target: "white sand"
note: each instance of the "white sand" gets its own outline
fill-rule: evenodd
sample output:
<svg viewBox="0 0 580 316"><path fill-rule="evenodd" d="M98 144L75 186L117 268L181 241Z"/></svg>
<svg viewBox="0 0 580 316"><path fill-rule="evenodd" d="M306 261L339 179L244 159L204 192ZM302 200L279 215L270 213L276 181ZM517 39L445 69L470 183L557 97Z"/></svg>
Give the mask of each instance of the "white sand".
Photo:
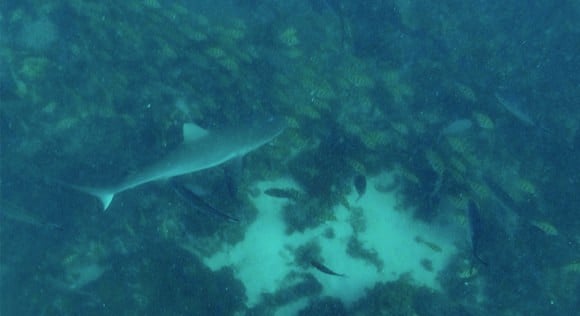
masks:
<svg viewBox="0 0 580 316"><path fill-rule="evenodd" d="M353 258L347 254L347 243L352 235L351 212L343 206L335 206L336 220L301 233L285 234L286 227L282 217L282 208L289 201L262 194L253 200L259 211L258 217L247 229L245 239L237 244L224 246L223 251L203 260L213 271L226 266L233 266L236 277L244 283L249 307L254 306L260 302L262 293L272 293L289 285L283 280L291 272L311 272L323 286L323 295L338 298L348 305L363 296L365 290L374 286L377 282L394 280L403 274L408 273L416 283L438 289L437 273L443 269L447 261L455 251L453 240L438 228L429 226L411 219L411 211L394 210L396 192L386 194L375 191L373 182L377 179L369 179L367 192L357 203L356 192L347 197L352 207L361 207L366 229L358 234L358 239L366 250L375 251L384 265L383 270L379 272L374 265L360 258ZM322 253L323 263L336 272L347 274L344 278L324 274L313 268L305 270L294 263L294 255L293 250L314 240L319 243ZM262 190L273 187L297 187L292 181L282 180L257 183L258 188ZM440 247L443 251L436 251L423 243L419 243L415 240L417 236ZM423 258L432 262L432 271L427 271L420 263ZM298 310L308 303L303 299L294 303L291 309ZM331 226L335 236L331 239L324 237L323 232Z"/></svg>

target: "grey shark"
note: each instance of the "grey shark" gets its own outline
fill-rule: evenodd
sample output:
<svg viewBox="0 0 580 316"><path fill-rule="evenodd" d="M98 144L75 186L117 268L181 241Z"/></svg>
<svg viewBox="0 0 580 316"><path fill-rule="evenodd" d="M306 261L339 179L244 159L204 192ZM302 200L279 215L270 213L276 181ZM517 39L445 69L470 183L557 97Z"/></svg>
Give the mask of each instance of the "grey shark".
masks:
<svg viewBox="0 0 580 316"><path fill-rule="evenodd" d="M103 188L95 188L79 186L71 186L74 188L99 198L105 211L109 206L115 195L119 193L149 182L164 179L195 172L217 166L237 157L240 157L258 148L274 139L284 130L285 126L283 120L272 118L264 121L252 122L251 126L239 127L232 127L214 131L208 131L192 123L183 124L183 143L159 161L129 176L116 185Z"/></svg>

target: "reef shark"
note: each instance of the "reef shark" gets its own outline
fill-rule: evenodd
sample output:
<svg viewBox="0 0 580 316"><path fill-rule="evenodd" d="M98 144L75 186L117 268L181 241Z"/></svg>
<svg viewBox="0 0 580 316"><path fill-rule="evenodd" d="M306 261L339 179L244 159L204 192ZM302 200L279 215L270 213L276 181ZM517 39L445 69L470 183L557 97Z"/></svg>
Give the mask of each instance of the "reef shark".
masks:
<svg viewBox="0 0 580 316"><path fill-rule="evenodd" d="M256 149L269 142L280 134L286 126L281 119L270 118L264 121L257 122L243 127L237 126L214 131L208 131L192 123L183 124L183 143L158 161L140 171L130 175L116 185L100 188L71 185L69 186L99 198L105 211L109 207L115 195L119 193L149 182L164 179L195 172L217 166L235 158L240 157Z"/></svg>

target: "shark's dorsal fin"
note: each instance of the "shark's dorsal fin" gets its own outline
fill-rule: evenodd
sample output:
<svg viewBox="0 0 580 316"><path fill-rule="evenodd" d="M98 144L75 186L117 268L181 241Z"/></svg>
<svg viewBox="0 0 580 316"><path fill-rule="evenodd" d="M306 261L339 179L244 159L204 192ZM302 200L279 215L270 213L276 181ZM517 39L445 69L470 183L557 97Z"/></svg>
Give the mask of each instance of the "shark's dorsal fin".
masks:
<svg viewBox="0 0 580 316"><path fill-rule="evenodd" d="M186 123L184 124L183 125L183 134L184 142L189 142L194 141L203 137L209 134L209 132L208 131L193 123Z"/></svg>

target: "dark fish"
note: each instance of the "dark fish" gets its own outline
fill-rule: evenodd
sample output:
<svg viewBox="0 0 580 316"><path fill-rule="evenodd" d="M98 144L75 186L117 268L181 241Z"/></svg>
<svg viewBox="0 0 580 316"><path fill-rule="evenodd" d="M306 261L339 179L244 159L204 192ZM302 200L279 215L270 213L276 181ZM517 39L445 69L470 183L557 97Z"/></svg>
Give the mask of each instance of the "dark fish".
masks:
<svg viewBox="0 0 580 316"><path fill-rule="evenodd" d="M483 176L483 180L491 191L493 196L499 203L503 207L508 210L515 211L519 213L519 208L516 202L502 186L489 176Z"/></svg>
<svg viewBox="0 0 580 316"><path fill-rule="evenodd" d="M536 124L529 114L524 111L519 102L512 97L511 98L495 92L495 96L500 105L508 112L520 121L526 125L531 126L536 126Z"/></svg>
<svg viewBox="0 0 580 316"><path fill-rule="evenodd" d="M237 197L239 189L238 187L241 180L243 176L243 159L239 158L234 159L224 167L224 180L227 192L231 197Z"/></svg>
<svg viewBox="0 0 580 316"><path fill-rule="evenodd" d="M367 181L365 176L360 174L357 174L354 178L354 186L359 196L358 195L357 201L365 194L367 186Z"/></svg>
<svg viewBox="0 0 580 316"><path fill-rule="evenodd" d="M489 265L479 256L478 252L483 234L483 226L480 211L478 206L473 200L469 200L467 214L469 225L471 236L470 234L473 255L478 261L484 265Z"/></svg>
<svg viewBox="0 0 580 316"><path fill-rule="evenodd" d="M57 230L63 230L62 225L46 221L40 218L33 215L28 211L21 208L7 201L3 201L3 203L0 209L0 218L5 218L12 221L22 224L24 224L38 228Z"/></svg>
<svg viewBox="0 0 580 316"><path fill-rule="evenodd" d="M346 277L345 276L344 274L337 273L333 271L326 266L319 262L314 260L311 260L310 263L313 267L322 272L326 274L342 277Z"/></svg>
<svg viewBox="0 0 580 316"><path fill-rule="evenodd" d="M240 219L232 215L226 213L217 209L206 202L198 195L193 192L184 185L175 181L171 181L172 186L175 191L185 200L197 211L216 216L231 222L239 222Z"/></svg>
<svg viewBox="0 0 580 316"><path fill-rule="evenodd" d="M300 192L296 190L292 189L271 188L270 188L266 190L263 193L272 197L281 198L286 198L292 200L298 200L300 195Z"/></svg>

